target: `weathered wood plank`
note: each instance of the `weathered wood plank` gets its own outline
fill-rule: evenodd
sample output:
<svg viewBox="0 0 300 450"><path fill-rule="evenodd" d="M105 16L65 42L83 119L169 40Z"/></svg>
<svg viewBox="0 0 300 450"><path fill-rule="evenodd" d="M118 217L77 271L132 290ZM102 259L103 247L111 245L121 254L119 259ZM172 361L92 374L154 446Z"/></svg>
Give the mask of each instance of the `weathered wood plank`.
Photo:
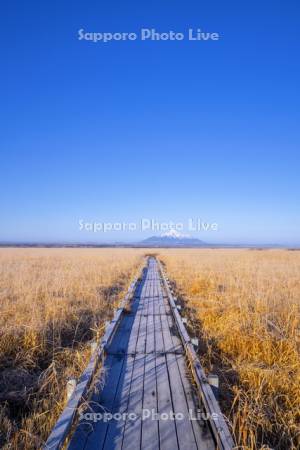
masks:
<svg viewBox="0 0 300 450"><path fill-rule="evenodd" d="M184 390L182 384L176 357L174 342L172 338L170 325L171 325L173 321L171 317L164 314L161 317L163 338L166 352L169 352L166 356L168 375L169 375L170 389L174 413L178 415L180 414L180 420L176 420L175 424L177 432L178 442L180 450L197 450L197 447L193 429L189 415L188 407ZM161 300L163 301L162 291L160 291ZM177 341L180 346L176 348L182 348L182 344Z"/></svg>
<svg viewBox="0 0 300 450"><path fill-rule="evenodd" d="M122 449L131 449L133 441L139 448L141 440L142 419L143 397L144 374L145 368L145 358L147 329L147 317L145 314L148 308L150 291L149 280L149 269L145 280L145 284L141 295L140 304L137 317L139 321L139 324L135 349L135 355L134 364L127 409L128 415L123 428ZM130 419L129 414L133 415L134 419Z"/></svg>
<svg viewBox="0 0 300 450"><path fill-rule="evenodd" d="M134 363L135 357L128 354L125 357L125 361L123 367L121 378L118 387L113 409L113 413L119 413L121 416L121 418L117 420L112 420L109 422L104 444L102 449L109 450L118 450L122 448L123 437L126 420L126 414L128 411L128 407L130 391L131 387Z"/></svg>
<svg viewBox="0 0 300 450"><path fill-rule="evenodd" d="M154 318L153 314L154 308L154 296L153 298L155 287L153 281L150 281L150 290L151 300L148 304L147 317L147 336L146 345L145 370L143 392L143 412L147 412L143 421L142 422L142 433L141 448L144 450L159 449L159 435L158 422L152 419L152 411L157 414L157 397L156 374L155 336ZM148 410L151 415L148 416Z"/></svg>
<svg viewBox="0 0 300 450"><path fill-rule="evenodd" d="M124 429L123 442L122 449L127 450L131 450L134 442L138 449L139 448L141 439L142 412L143 392L144 374L145 358L145 354L136 354L134 364L133 374L130 393L129 397L128 412L134 415L133 419L127 418Z"/></svg>
<svg viewBox="0 0 300 450"><path fill-rule="evenodd" d="M178 449L177 435L174 421L170 419L174 413L167 368L166 357L164 354L156 354L156 367L157 389L157 394L158 412L161 418L159 421L159 430L160 448L165 449ZM166 419L163 419L165 415Z"/></svg>
<svg viewBox="0 0 300 450"><path fill-rule="evenodd" d="M167 365L164 342L163 338L162 325L160 316L155 316L155 335L156 357L156 372L157 394L157 405L158 413L169 418L165 420L159 420L159 430L160 448L165 449L179 449L178 445L176 429L174 421L170 420L171 417L174 412L173 409Z"/></svg>

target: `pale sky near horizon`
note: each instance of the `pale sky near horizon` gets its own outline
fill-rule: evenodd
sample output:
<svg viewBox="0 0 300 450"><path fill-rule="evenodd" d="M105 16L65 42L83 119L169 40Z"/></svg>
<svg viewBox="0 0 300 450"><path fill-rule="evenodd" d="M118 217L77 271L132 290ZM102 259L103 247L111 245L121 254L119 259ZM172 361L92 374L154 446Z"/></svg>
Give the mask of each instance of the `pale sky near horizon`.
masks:
<svg viewBox="0 0 300 450"><path fill-rule="evenodd" d="M86 242L135 241L161 232L144 231L97 233L79 231L79 222L140 222L141 218L187 223L189 218L219 224L218 231L192 232L185 227L184 231L207 242L300 245L300 179L299 88L300 6L298 1L191 1L155 1L147 4L135 1L88 2L34 1L25 3L17 0L3 6L1 52L5 70L1 74L1 137L0 176L1 200L0 241ZM172 30L185 33L191 28L220 33L220 40L207 42L175 41L90 42L78 40L78 29L96 32L138 32L144 26L164 32Z"/></svg>

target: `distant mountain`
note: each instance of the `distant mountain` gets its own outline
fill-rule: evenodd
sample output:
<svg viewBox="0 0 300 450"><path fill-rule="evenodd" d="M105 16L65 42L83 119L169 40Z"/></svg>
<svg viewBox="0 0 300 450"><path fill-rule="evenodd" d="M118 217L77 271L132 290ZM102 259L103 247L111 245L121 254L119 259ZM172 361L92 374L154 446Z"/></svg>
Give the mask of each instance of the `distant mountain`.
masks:
<svg viewBox="0 0 300 450"><path fill-rule="evenodd" d="M160 236L153 236L146 239L140 242L140 245L143 245L153 247L205 247L207 244L199 239L188 236L190 235L185 235L175 230L171 229L169 232L165 233Z"/></svg>

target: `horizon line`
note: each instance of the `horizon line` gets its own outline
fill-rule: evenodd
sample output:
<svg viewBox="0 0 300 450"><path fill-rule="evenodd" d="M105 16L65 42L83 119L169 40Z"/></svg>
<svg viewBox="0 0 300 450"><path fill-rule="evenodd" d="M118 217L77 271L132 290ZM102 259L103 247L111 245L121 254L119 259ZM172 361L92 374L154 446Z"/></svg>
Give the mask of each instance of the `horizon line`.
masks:
<svg viewBox="0 0 300 450"><path fill-rule="evenodd" d="M0 241L0 248L11 247L19 248L22 247L33 248L38 247L43 248L54 247L52 248L77 247L88 247L92 248L103 247L112 247L116 248L120 247L137 248L199 248L197 249L206 248L247 248L292 249L300 249L300 244L284 244L274 243L270 244L266 243L242 243L224 242L220 243L208 242L203 242L198 245L193 244L189 245L184 244L164 245L151 245L143 241L131 242L114 241L106 242L92 242L84 241L86 242L72 241L31 241L26 240L22 241Z"/></svg>

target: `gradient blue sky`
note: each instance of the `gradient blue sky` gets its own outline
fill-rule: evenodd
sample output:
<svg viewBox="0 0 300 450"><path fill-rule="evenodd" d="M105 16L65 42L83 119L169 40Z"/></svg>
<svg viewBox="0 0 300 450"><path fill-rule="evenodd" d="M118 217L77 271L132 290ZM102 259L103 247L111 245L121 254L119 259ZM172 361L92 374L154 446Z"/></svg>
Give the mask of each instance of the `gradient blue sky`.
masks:
<svg viewBox="0 0 300 450"><path fill-rule="evenodd" d="M78 221L138 221L141 217L185 222L191 216L219 224L219 232L193 234L209 242L300 244L300 214L299 89L300 5L298 1L168 1L54 1L12 1L2 3L1 40L1 139L0 178L1 200L0 241L82 241L135 240L153 233L119 233L95 234L79 232ZM137 32L143 27L184 32L191 27L221 34L219 42L114 42L107 44L78 41L77 33L80 28L90 31Z"/></svg>

